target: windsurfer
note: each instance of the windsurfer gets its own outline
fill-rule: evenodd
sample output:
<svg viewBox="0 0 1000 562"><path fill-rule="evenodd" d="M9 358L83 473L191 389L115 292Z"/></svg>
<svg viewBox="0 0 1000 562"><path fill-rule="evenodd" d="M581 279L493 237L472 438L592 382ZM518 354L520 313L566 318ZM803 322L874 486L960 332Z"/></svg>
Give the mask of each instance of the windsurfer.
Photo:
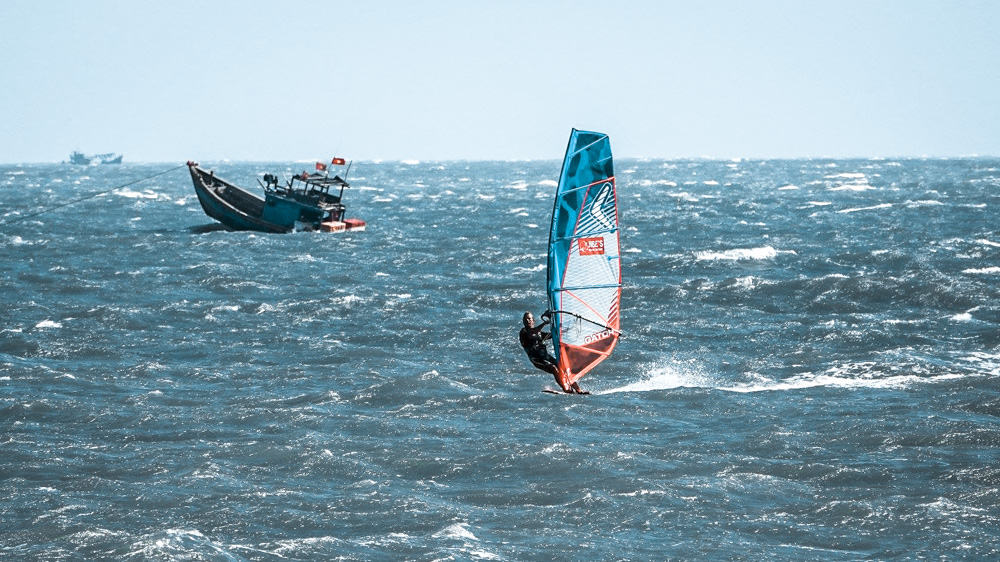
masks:
<svg viewBox="0 0 1000 562"><path fill-rule="evenodd" d="M576 382L570 384L566 384L563 373L559 370L557 360L549 353L545 343L546 339L551 339L551 333L541 331L549 322L549 312L541 314L543 321L539 326L534 326L534 316L529 312L525 312L523 316L524 327L520 330L519 341L533 365L537 368L553 375L557 383L565 393L589 394L589 392L583 391Z"/></svg>

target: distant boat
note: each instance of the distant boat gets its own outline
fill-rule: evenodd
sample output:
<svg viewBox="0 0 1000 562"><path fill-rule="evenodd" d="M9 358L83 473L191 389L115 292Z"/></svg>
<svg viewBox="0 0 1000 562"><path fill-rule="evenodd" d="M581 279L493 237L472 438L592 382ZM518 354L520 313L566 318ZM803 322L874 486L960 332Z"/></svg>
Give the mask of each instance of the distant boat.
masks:
<svg viewBox="0 0 1000 562"><path fill-rule="evenodd" d="M310 174L306 172L294 176L283 185L279 185L278 178L271 174L263 175L264 182L258 181L264 192L264 198L220 178L211 171L201 168L198 163L189 161L188 165L196 194L205 213L230 229L280 233L295 231L322 231L326 232L363 231L366 225L364 221L356 218L344 218L346 209L342 202L343 192L350 185L338 175L331 177L324 174Z"/></svg>
<svg viewBox="0 0 1000 562"><path fill-rule="evenodd" d="M121 164L123 156L122 154L109 153L99 154L88 156L78 151L73 151L70 156L69 161L70 164L81 165L116 164Z"/></svg>

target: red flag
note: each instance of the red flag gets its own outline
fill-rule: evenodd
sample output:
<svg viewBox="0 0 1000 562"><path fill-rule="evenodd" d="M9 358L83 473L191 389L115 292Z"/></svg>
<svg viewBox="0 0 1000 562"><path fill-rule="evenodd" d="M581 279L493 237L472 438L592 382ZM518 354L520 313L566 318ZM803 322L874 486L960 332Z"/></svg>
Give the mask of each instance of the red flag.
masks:
<svg viewBox="0 0 1000 562"><path fill-rule="evenodd" d="M344 158L334 157L332 160L331 164L336 165L346 165L346 161Z"/></svg>
<svg viewBox="0 0 1000 562"><path fill-rule="evenodd" d="M318 162L315 165L316 170L322 171L326 171L327 167L324 163Z"/></svg>

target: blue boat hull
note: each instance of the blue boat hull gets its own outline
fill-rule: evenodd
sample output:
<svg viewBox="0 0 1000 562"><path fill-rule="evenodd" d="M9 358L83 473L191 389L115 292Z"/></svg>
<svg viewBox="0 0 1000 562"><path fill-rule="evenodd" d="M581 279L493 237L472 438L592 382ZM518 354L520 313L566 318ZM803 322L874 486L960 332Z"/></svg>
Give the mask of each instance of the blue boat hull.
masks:
<svg viewBox="0 0 1000 562"><path fill-rule="evenodd" d="M294 219L283 223L270 222L263 218L265 203L264 199L237 186L215 177L213 173L207 171L195 165L190 165L189 168L197 197L205 213L230 229L280 233L289 232L294 229Z"/></svg>

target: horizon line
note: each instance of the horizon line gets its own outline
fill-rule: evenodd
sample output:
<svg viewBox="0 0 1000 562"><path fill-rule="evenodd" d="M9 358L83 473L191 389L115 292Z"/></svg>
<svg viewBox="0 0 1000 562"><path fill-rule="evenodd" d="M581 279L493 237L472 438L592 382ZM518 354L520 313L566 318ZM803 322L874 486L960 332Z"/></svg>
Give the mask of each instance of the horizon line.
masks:
<svg viewBox="0 0 1000 562"><path fill-rule="evenodd" d="M884 161L897 160L956 160L999 159L1000 155L986 154L943 155L929 155L925 155L857 156L766 156L738 157L712 156L708 155L667 157L663 156L615 156L615 160L648 161L690 161L743 162L776 161L850 160ZM532 162L561 161L560 157L546 157L544 158L452 158L434 159L412 158L367 158L348 160L352 162L367 163L401 163L411 165L426 163L469 162ZM244 158L207 158L203 162L246 163L284 163L305 164L317 162L325 162L325 158L266 159ZM63 159L59 161L36 161L0 162L3 166L26 165L73 165ZM162 160L127 160L123 158L122 164L110 164L108 166L134 164L165 164L181 161L172 159ZM84 167L99 167L104 164L78 165Z"/></svg>

